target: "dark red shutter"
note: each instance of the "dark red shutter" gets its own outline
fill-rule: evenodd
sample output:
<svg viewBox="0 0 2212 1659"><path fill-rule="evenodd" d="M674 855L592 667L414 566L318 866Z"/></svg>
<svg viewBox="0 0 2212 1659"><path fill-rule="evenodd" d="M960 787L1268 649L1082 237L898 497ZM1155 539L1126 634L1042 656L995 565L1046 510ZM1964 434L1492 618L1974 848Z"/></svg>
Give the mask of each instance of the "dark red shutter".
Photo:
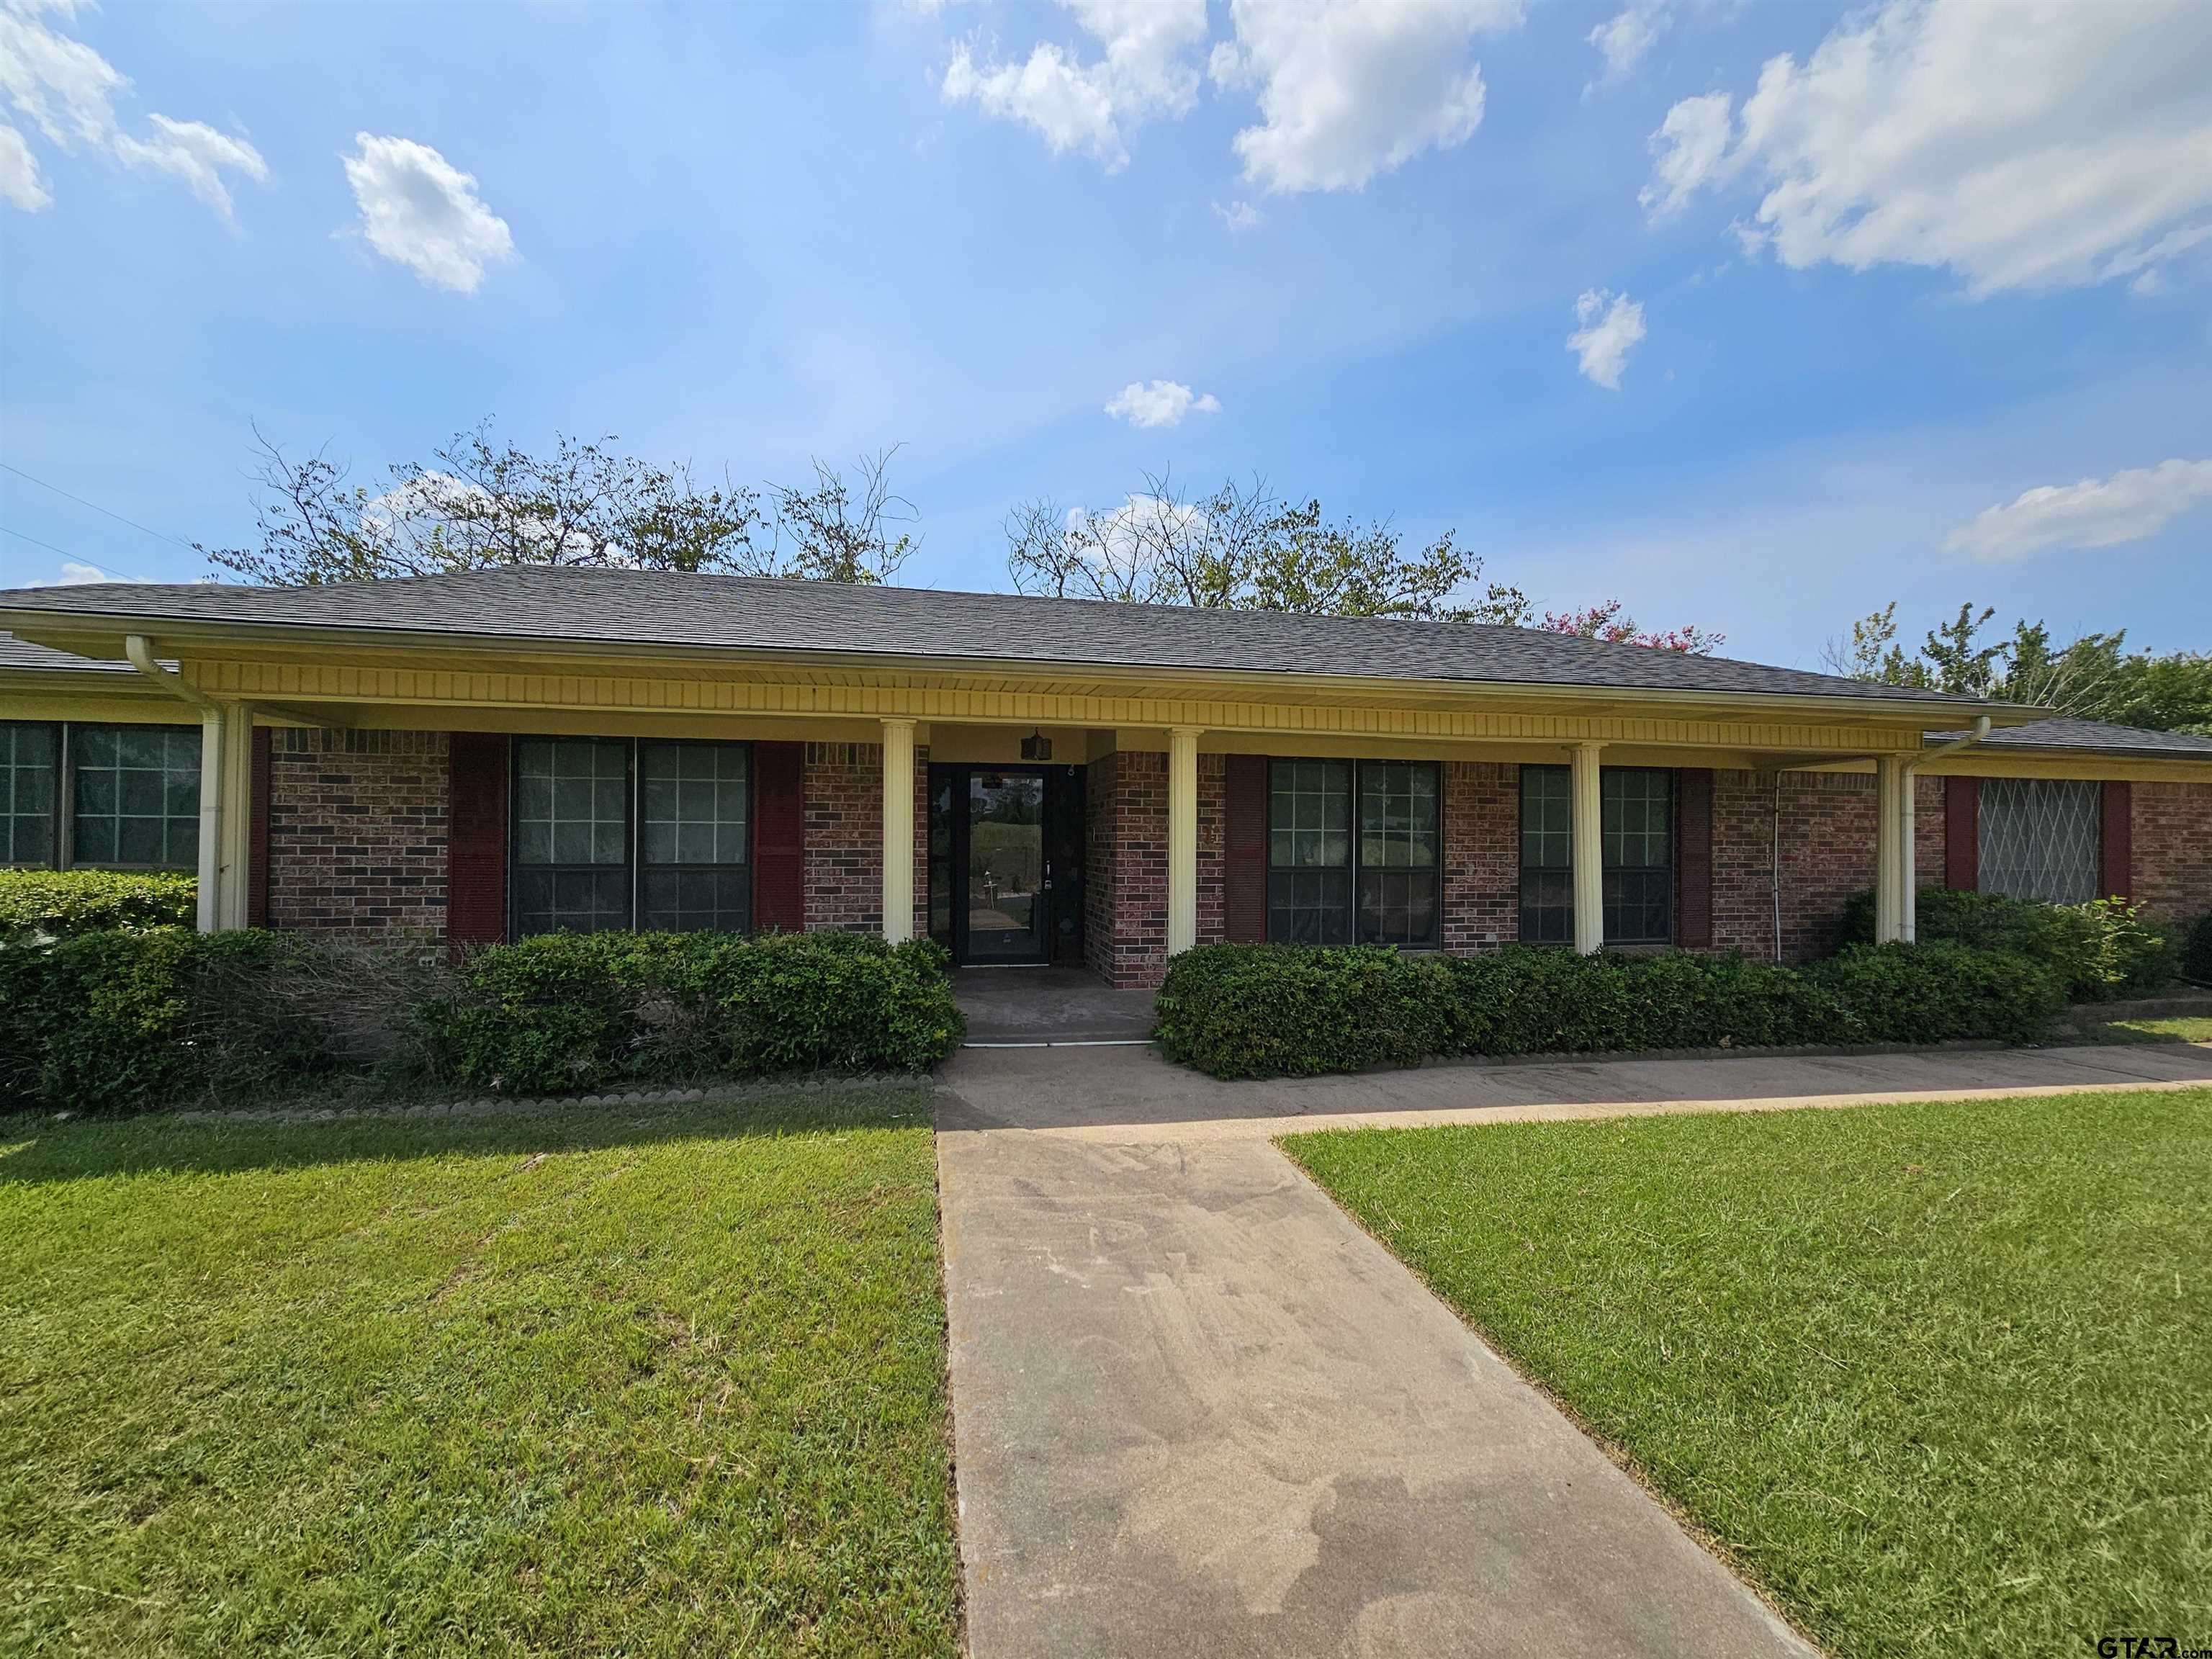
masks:
<svg viewBox="0 0 2212 1659"><path fill-rule="evenodd" d="M448 823L447 938L455 954L469 945L501 942L507 935L507 893L509 739L502 734L455 733L451 737Z"/></svg>
<svg viewBox="0 0 2212 1659"><path fill-rule="evenodd" d="M272 729L257 726L252 732L250 788L249 861L247 874L247 926L257 928L268 927L270 866Z"/></svg>
<svg viewBox="0 0 2212 1659"><path fill-rule="evenodd" d="M1224 913L1225 939L1233 943L1259 943L1267 940L1267 896L1268 760L1263 756L1231 755L1224 757Z"/></svg>
<svg viewBox="0 0 2212 1659"><path fill-rule="evenodd" d="M1712 772L1706 769L1680 769L1677 774L1677 823L1676 943L1681 949L1710 950L1713 942L1712 890Z"/></svg>
<svg viewBox="0 0 2212 1659"><path fill-rule="evenodd" d="M1945 885L1951 890L1972 892L1978 889L1978 781L1977 778L1954 775L1945 779Z"/></svg>
<svg viewBox="0 0 2212 1659"><path fill-rule="evenodd" d="M756 931L803 931L805 926L804 872L804 744L764 741L752 744L752 781L754 795L753 925Z"/></svg>
<svg viewBox="0 0 2212 1659"><path fill-rule="evenodd" d="M2101 785L2101 823L2099 896L2128 898L2132 896L2131 841L2131 785L2124 781L2106 781Z"/></svg>

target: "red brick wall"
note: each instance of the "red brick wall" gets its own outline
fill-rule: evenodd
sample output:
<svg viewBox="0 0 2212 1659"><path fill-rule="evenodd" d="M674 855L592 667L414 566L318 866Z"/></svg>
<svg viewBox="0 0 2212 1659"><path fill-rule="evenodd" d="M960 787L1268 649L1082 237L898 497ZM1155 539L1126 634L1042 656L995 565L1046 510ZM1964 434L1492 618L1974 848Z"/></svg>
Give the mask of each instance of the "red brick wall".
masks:
<svg viewBox="0 0 2212 1659"><path fill-rule="evenodd" d="M1445 763L1443 767L1443 945L1448 954L1464 955L1497 947L1518 938L1519 847L1519 766L1484 763Z"/></svg>
<svg viewBox="0 0 2212 1659"><path fill-rule="evenodd" d="M1168 757L1163 752L1129 750L1104 757L1090 767L1086 803L1088 814L1085 959L1095 973L1115 986L1157 986L1164 975L1166 957L1168 811ZM1217 765L1214 773L1216 841L1213 878L1215 927L1219 928L1220 882L1218 847L1222 773Z"/></svg>
<svg viewBox="0 0 2212 1659"><path fill-rule="evenodd" d="M2212 911L2212 784L2166 781L2136 781L2130 787L2131 895L2149 915L2166 921L2189 921Z"/></svg>
<svg viewBox="0 0 2212 1659"><path fill-rule="evenodd" d="M446 933L448 741L443 733L281 729L271 732L268 853L269 926L392 942L441 944Z"/></svg>
<svg viewBox="0 0 2212 1659"><path fill-rule="evenodd" d="M883 750L881 744L808 743L803 770L805 798L805 923L806 929L875 933L881 931ZM927 749L917 744L915 760L915 932L924 936L928 931Z"/></svg>
<svg viewBox="0 0 2212 1659"><path fill-rule="evenodd" d="M1782 959L1799 963L1831 954L1837 945L1844 904L1855 894L1872 889L1875 874L1877 784L1872 774L1783 773L1780 777ZM1772 878L1775 781L1746 771L1717 771L1714 775L1713 838L1714 942L1716 949L1736 949L1756 959L1773 960L1775 929ZM1916 778L1916 877L1922 887L1941 886L1944 878L1943 783L1937 777Z"/></svg>
<svg viewBox="0 0 2212 1659"><path fill-rule="evenodd" d="M1225 936L1226 757L1202 754L1197 757L1197 805L1196 939L1200 945L1221 943Z"/></svg>

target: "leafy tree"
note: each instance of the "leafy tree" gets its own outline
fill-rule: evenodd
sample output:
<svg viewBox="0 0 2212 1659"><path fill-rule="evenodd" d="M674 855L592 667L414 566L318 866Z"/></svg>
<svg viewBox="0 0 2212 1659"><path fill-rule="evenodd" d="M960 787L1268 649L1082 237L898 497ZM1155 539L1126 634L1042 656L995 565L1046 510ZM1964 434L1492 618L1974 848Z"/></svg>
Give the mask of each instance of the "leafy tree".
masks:
<svg viewBox="0 0 2212 1659"><path fill-rule="evenodd" d="M900 526L915 523L920 516L910 501L890 490L886 475L896 446L858 459L855 485L848 486L842 474L817 459L813 461L814 488L770 485L774 513L774 539L765 556L756 556L749 548L743 562L750 574L864 585L887 584L921 544L919 536Z"/></svg>
<svg viewBox="0 0 2212 1659"><path fill-rule="evenodd" d="M763 525L756 492L737 485L701 486L685 467L664 468L612 452L613 437L588 441L558 434L551 454L533 454L495 438L487 421L433 452L431 463L399 462L374 486L349 483L349 468L320 453L297 461L258 432L256 547L195 547L217 566L259 583L306 585L520 565L600 566L690 571L744 571L758 567Z"/></svg>
<svg viewBox="0 0 2212 1659"><path fill-rule="evenodd" d="M1048 497L1023 502L1006 520L1009 574L1019 592L1123 602L1277 611L1298 614L1402 617L1525 627L1534 625L1534 607L1519 588L1483 580L1483 560L1460 546L1451 532L1411 548L1390 522L1329 519L1318 500L1285 501L1273 496L1262 481L1230 482L1194 499L1164 475L1146 475L1145 489L1109 509L1068 508ZM1579 633L1583 616L1599 617L1589 636L1705 653L1721 639L1696 628L1647 635L1620 616L1618 601L1588 612L1548 618L1544 625Z"/></svg>
<svg viewBox="0 0 2212 1659"><path fill-rule="evenodd" d="M1571 612L1546 612L1540 625L1546 629L1613 643L1626 643L1708 656L1724 642L1726 635L1690 625L1667 630L1643 630L1632 617L1626 614L1623 601L1614 599Z"/></svg>
<svg viewBox="0 0 2212 1659"><path fill-rule="evenodd" d="M1922 648L1910 656L1897 643L1896 605L1893 602L1853 623L1848 640L1832 640L1824 655L1830 669L1860 679L1962 693L2051 708L2061 714L2150 729L2212 734L2212 655L2185 651L2162 655L2124 651L2125 630L2084 634L2062 646L2055 644L2045 623L2017 619L2009 637L1984 639L1995 608L1962 605L1957 615L1927 634Z"/></svg>

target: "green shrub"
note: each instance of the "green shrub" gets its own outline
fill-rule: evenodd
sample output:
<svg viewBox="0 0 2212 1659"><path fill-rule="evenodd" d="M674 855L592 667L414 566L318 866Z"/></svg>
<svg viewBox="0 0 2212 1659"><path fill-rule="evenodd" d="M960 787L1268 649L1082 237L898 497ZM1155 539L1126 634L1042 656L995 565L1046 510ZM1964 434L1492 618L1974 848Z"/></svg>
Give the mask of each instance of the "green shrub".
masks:
<svg viewBox="0 0 2212 1659"><path fill-rule="evenodd" d="M431 1074L468 1085L526 1095L596 1089L612 1081L811 1070L927 1070L957 1049L965 1025L952 1000L945 952L927 939L893 946L866 935L823 933L748 938L719 934L556 934L473 951L461 967L457 994L424 1004L416 1016Z"/></svg>
<svg viewBox="0 0 2212 1659"><path fill-rule="evenodd" d="M2212 984L2212 913L2208 913L2191 925L2187 931L2181 950L2180 971L2190 980L2203 984Z"/></svg>
<svg viewBox="0 0 2212 1659"><path fill-rule="evenodd" d="M0 869L0 938L58 938L114 927L191 927L197 919L196 878L175 873Z"/></svg>
<svg viewBox="0 0 2212 1659"><path fill-rule="evenodd" d="M2138 907L2124 899L2108 897L2078 905L2063 905L1942 888L1923 888L1917 897L1916 931L1921 943L1947 943L2022 956L2057 975L2069 1001L2095 1001L2151 994L2168 986L2179 967L2179 945L2170 932L2142 918ZM1845 906L1843 936L1846 944L1871 943L1874 934L1873 895L1862 892Z"/></svg>
<svg viewBox="0 0 2212 1659"><path fill-rule="evenodd" d="M317 1021L284 994L284 983L312 945L296 937L255 931L202 935L173 927L86 933L56 940L21 940L0 946L0 1096L21 1103L91 1113L143 1109L208 1094L234 1097L326 1068L331 1056Z"/></svg>
<svg viewBox="0 0 2212 1659"><path fill-rule="evenodd" d="M1837 956L1800 970L1803 980L1827 996L1841 1014L1844 1041L1884 1043L1923 1043L1957 1039L1992 1039L2032 1043L2047 1034L2051 1019L2066 1006L2061 981L2051 969L2014 952L1939 943L1847 946Z"/></svg>
<svg viewBox="0 0 2212 1659"><path fill-rule="evenodd" d="M1856 947L1805 970L1686 952L1583 957L1565 951L1515 946L1475 957L1444 958L1375 949L1216 945L1177 955L1156 1002L1157 1036L1168 1058L1222 1078L1304 1075L1415 1063L1425 1057L1941 1041L1954 1038L2039 1039L2063 1003L2055 976L2017 955L1949 945Z"/></svg>

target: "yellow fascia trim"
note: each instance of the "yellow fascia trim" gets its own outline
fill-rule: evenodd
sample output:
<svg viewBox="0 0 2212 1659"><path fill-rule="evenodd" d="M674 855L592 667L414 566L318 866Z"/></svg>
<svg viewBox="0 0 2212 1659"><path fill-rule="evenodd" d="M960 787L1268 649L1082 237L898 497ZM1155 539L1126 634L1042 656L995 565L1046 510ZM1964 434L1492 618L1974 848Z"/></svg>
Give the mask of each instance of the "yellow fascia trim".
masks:
<svg viewBox="0 0 2212 1659"><path fill-rule="evenodd" d="M912 718L925 722L1156 729L1199 726L1223 744L1231 734L1265 735L1272 744L1311 738L1407 739L1447 744L1517 741L1547 745L1587 741L1730 751L1780 750L1844 755L1910 750L1918 745L1919 729L1797 720L1692 717L1691 710L1668 714L1592 714L1568 699L1555 700L1555 711L1523 704L1501 708L1479 688L1455 686L1449 703L1425 705L1410 693L1396 706L1223 699L1218 687L1164 681L1116 695L968 688L923 683L825 684L736 678L683 678L603 673L528 672L185 658L181 670L213 696L304 703L328 702L425 710L517 709L843 720Z"/></svg>

